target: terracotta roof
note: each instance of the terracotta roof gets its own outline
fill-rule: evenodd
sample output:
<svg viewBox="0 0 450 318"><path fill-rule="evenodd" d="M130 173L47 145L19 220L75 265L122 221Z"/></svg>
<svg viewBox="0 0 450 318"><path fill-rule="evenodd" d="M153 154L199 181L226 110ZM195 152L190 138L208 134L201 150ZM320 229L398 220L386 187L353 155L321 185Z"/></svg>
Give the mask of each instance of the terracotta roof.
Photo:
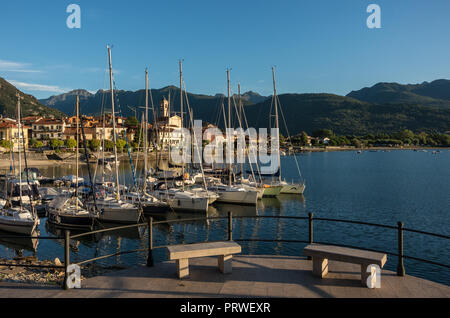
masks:
<svg viewBox="0 0 450 318"><path fill-rule="evenodd" d="M35 124L45 125L58 124L62 124L64 123L63 120L56 119L44 118L43 118L36 121Z"/></svg>

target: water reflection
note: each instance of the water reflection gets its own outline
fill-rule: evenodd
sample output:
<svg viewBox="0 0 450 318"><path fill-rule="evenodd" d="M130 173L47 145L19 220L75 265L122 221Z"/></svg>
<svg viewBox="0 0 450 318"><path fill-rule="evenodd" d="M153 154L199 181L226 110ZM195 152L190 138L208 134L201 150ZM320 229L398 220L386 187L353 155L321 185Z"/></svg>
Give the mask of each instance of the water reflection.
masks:
<svg viewBox="0 0 450 318"><path fill-rule="evenodd" d="M35 253L37 249L39 241L37 238L24 238L17 235L12 234L8 232L0 231L0 245L15 250L16 256L22 257L25 250ZM39 231L35 230L30 236L39 236Z"/></svg>

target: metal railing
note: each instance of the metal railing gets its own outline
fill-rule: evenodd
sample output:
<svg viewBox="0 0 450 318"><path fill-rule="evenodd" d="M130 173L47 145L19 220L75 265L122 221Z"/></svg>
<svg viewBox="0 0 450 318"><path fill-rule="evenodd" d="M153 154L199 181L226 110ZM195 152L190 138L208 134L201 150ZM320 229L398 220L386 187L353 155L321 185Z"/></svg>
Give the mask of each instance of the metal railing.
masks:
<svg viewBox="0 0 450 318"><path fill-rule="evenodd" d="M397 276L404 276L405 272L404 259L408 259L448 268L450 268L450 265L429 260L410 256L404 254L404 244L403 235L405 231L430 236L446 239L450 239L449 235L438 234L414 229L404 228L403 222L398 222L396 226L341 219L314 217L313 213L309 213L308 217L294 216L237 216L233 217L232 212L228 212L228 216L218 217L206 217L166 220L154 222L151 216L147 222L104 229L96 230L70 236L70 230L65 230L65 237L39 237L13 236L16 238L58 239L64 239L64 265L41 265L19 264L0 264L6 266L38 267L45 268L64 268L65 274L63 288L67 289L68 269L70 262L70 240L93 234L108 232L123 229L141 227L146 227L148 230L148 238L147 247L138 249L128 250L100 256L78 262L73 264L80 266L80 265L116 256L127 254L148 251L146 265L151 268L154 264L153 250L167 247L168 245L153 246L153 229L154 225L197 221L220 220L227 219L227 232L228 240L233 240L233 223L233 218L242 219L256 218L261 219L268 218L302 220L308 220L308 240L265 239L248 239L242 238L234 240L238 242L256 242L289 243L323 244L362 249L392 255L398 257L397 270ZM382 228L397 231L397 253L356 246L317 241L314 240L314 221L356 224ZM5 236L0 236L0 238L5 238Z"/></svg>

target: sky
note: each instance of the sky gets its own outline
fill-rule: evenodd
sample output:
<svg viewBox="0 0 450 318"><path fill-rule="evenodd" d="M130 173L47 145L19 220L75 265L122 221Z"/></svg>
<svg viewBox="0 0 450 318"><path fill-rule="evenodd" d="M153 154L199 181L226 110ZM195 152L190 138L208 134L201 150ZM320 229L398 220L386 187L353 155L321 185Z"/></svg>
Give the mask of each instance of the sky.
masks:
<svg viewBox="0 0 450 318"><path fill-rule="evenodd" d="M0 75L24 92L43 98L80 88L94 92L100 89L109 89L107 45L112 45L112 59L116 88L135 91L145 87L145 67L149 68L150 88L159 88L178 84L178 60L183 58L183 74L187 90L193 93L206 94L227 93L226 69L230 67L232 91L237 93L237 83L241 82L241 91L253 91L269 96L272 92L271 66L276 66L277 93L332 93L342 95L380 82L417 83L450 77L450 0L369 0L281 0L277 1L257 0L189 0L141 1L67 0L16 1L2 1L0 9ZM68 29L66 21L70 14L65 11L70 4L78 4L81 10L81 28ZM380 6L381 28L368 28L366 20L372 14L366 10L371 3Z"/></svg>

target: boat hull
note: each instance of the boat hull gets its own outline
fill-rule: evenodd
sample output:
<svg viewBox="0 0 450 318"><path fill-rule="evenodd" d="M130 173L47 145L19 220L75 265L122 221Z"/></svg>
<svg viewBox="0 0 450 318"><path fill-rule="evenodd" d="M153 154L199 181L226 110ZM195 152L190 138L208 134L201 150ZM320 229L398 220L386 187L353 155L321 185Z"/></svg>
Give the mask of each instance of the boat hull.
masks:
<svg viewBox="0 0 450 318"><path fill-rule="evenodd" d="M0 230L7 232L20 234L27 235L31 236L31 235L34 231L37 225L37 223L31 221L27 221L17 222L18 221L11 222L7 220L0 220Z"/></svg>
<svg viewBox="0 0 450 318"><path fill-rule="evenodd" d="M274 197L280 194L281 190L282 190L283 186L269 186L265 188L264 187L263 197Z"/></svg>
<svg viewBox="0 0 450 318"><path fill-rule="evenodd" d="M283 186L280 192L282 194L303 194L303 193L305 189L305 185L303 184L290 184L292 185L287 185Z"/></svg>
<svg viewBox="0 0 450 318"><path fill-rule="evenodd" d="M216 201L216 202L227 203L237 204L250 205L255 205L257 204L258 196L258 192L256 191L218 191L219 197Z"/></svg>
<svg viewBox="0 0 450 318"><path fill-rule="evenodd" d="M110 208L109 207L105 207L100 209L100 213L98 219L102 222L118 223L125 224L131 224L138 223L141 217L141 213L139 209L135 208L128 209L124 208L118 208L114 207Z"/></svg>
<svg viewBox="0 0 450 318"><path fill-rule="evenodd" d="M171 210L169 205L167 204L151 204L149 205L144 205L142 206L144 215L145 214L162 213L163 213L167 212Z"/></svg>
<svg viewBox="0 0 450 318"><path fill-rule="evenodd" d="M169 204L171 208L172 209L176 211L197 212L207 212L209 204L208 203L208 199L206 198L197 197L195 198L172 198L168 199Z"/></svg>
<svg viewBox="0 0 450 318"><path fill-rule="evenodd" d="M88 215L69 215L61 213L62 214L54 213L48 213L48 222L60 227L75 228L92 228L93 224L93 218Z"/></svg>

